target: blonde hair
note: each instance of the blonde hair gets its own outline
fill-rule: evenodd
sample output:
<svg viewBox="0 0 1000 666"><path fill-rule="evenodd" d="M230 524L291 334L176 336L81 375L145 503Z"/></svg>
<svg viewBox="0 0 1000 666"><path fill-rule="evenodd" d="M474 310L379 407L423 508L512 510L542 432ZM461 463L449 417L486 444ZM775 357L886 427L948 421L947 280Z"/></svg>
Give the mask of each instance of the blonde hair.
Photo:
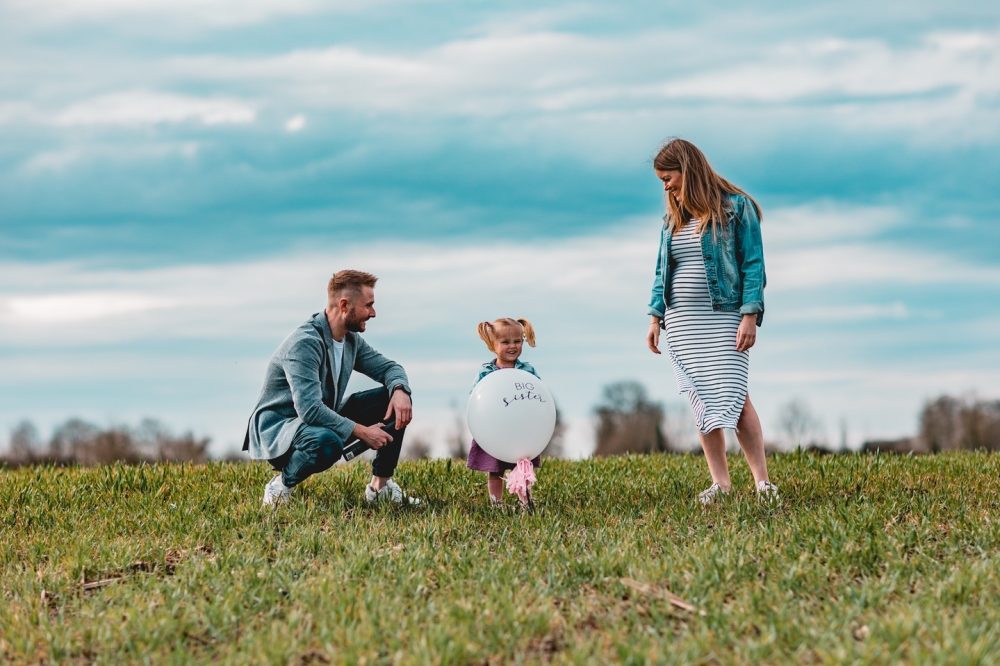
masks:
<svg viewBox="0 0 1000 666"><path fill-rule="evenodd" d="M756 201L743 190L724 178L713 170L703 152L692 143L683 139L675 138L666 143L659 151L653 161L654 170L663 171L680 171L682 176L680 204L674 196L667 196L668 208L668 229L672 233L683 227L689 218L699 220L698 233L702 234L711 223L713 235L727 223L725 194L740 194L746 197L756 210L758 218L762 219L760 208Z"/></svg>
<svg viewBox="0 0 1000 666"><path fill-rule="evenodd" d="M527 342L529 346L535 347L535 332L533 326L527 319L523 318L514 319L509 317L497 319L491 322L487 321L480 322L477 326L477 331L480 337L485 343L488 349L492 352L496 350L495 343L499 331L510 328L519 328L522 338Z"/></svg>
<svg viewBox="0 0 1000 666"><path fill-rule="evenodd" d="M344 292L349 292L351 299L359 295L364 286L374 288L378 279L375 275L362 271L350 269L345 269L333 274L327 285L328 304L333 305Z"/></svg>

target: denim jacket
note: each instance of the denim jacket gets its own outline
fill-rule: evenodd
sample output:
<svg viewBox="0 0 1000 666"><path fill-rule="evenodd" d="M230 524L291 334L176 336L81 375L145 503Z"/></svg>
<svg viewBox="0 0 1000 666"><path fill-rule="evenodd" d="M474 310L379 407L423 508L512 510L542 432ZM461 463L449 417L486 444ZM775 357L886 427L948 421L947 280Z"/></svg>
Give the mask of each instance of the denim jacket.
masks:
<svg viewBox="0 0 1000 666"><path fill-rule="evenodd" d="M500 369L497 363L496 359L495 359L482 365L476 380L476 384L489 374ZM538 374L534 367L529 363L516 359L514 369L524 370L539 378Z"/></svg>
<svg viewBox="0 0 1000 666"><path fill-rule="evenodd" d="M708 228L701 237L702 252L713 310L757 315L757 326L762 323L764 309L763 292L766 282L759 218L753 205L745 196L738 194L727 194L728 223L715 234ZM670 260L671 234L665 222L662 229L648 314L663 318L668 304L672 266Z"/></svg>

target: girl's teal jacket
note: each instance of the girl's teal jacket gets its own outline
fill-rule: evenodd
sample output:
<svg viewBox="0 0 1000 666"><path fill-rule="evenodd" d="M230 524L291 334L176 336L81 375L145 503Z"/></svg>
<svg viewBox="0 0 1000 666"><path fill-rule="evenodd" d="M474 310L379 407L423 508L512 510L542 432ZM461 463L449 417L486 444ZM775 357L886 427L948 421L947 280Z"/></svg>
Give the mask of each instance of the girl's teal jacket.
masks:
<svg viewBox="0 0 1000 666"><path fill-rule="evenodd" d="M748 198L740 194L727 194L727 223L714 235L710 226L700 238L708 285L714 310L757 315L757 325L762 323L764 308L763 291L766 284L760 223L755 207ZM663 319L669 299L672 266L670 260L671 235L665 222L662 229L648 313Z"/></svg>

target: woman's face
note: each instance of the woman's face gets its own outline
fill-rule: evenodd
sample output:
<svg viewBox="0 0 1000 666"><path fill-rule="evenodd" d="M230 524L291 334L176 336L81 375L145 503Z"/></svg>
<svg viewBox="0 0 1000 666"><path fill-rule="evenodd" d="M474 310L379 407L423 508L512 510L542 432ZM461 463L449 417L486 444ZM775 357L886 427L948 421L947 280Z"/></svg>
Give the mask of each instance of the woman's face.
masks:
<svg viewBox="0 0 1000 666"><path fill-rule="evenodd" d="M681 171L677 170L669 170L665 171L656 169L654 171L663 184L665 192L669 193L679 202L681 202L681 197L683 178Z"/></svg>

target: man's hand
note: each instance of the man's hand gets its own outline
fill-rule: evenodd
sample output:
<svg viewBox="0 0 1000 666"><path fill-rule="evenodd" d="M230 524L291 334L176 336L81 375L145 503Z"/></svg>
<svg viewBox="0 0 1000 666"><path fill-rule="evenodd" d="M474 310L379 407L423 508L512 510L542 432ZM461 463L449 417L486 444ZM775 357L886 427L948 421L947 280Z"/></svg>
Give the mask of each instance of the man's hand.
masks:
<svg viewBox="0 0 1000 666"><path fill-rule="evenodd" d="M754 345L756 338L756 314L748 314L743 316L739 325L736 338L736 345L737 351L745 351L749 349Z"/></svg>
<svg viewBox="0 0 1000 666"><path fill-rule="evenodd" d="M371 426L367 426L357 423L353 429L352 434L373 449L379 449L393 441L393 437L386 432L384 424L376 424Z"/></svg>
<svg viewBox="0 0 1000 666"><path fill-rule="evenodd" d="M658 320L654 320L650 324L649 330L646 337L647 346L653 353L657 354L661 353L658 347L660 335L660 326Z"/></svg>
<svg viewBox="0 0 1000 666"><path fill-rule="evenodd" d="M403 389L393 391L390 399L388 408L383 420L390 420L391 416L395 422L395 429L401 429L408 425L412 419L412 403L409 395Z"/></svg>

